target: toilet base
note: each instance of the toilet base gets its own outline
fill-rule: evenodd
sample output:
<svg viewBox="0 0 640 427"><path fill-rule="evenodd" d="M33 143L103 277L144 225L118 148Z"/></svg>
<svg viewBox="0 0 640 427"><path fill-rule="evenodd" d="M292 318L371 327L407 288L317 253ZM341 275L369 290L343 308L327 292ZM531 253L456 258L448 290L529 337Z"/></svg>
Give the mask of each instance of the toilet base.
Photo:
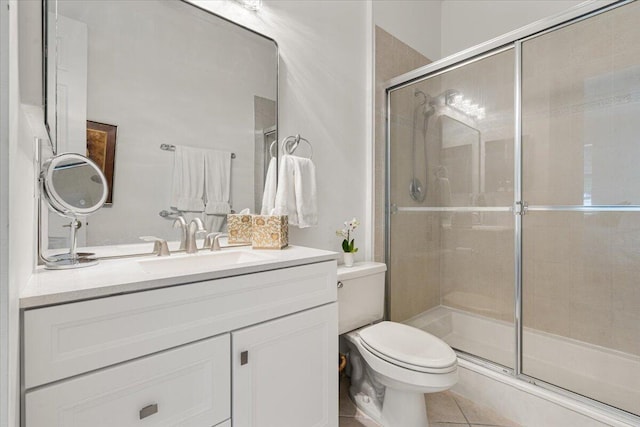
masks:
<svg viewBox="0 0 640 427"><path fill-rule="evenodd" d="M384 427L429 427L424 394L413 390L401 390L379 382L379 376L366 364L357 348L350 343L351 386L349 390L349 394L355 405L368 416Z"/></svg>
<svg viewBox="0 0 640 427"><path fill-rule="evenodd" d="M379 421L383 427L428 427L429 425L424 395L420 393L393 389L388 386L385 391L385 395L383 403L381 418Z"/></svg>

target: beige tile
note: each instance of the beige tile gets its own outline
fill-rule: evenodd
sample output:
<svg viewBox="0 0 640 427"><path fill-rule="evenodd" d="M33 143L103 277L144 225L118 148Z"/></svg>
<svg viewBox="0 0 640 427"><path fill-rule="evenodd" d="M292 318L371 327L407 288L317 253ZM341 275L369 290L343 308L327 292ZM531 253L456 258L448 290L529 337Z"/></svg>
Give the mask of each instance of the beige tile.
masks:
<svg viewBox="0 0 640 427"><path fill-rule="evenodd" d="M430 423L464 423L466 426L466 419L450 392L441 392L439 393L431 393L425 394L425 398L427 409L428 418Z"/></svg>
<svg viewBox="0 0 640 427"><path fill-rule="evenodd" d="M474 424L507 427L517 427L519 425L510 420L501 416L494 411L490 409L477 404L467 399L453 393L451 393L456 402L459 406L468 422Z"/></svg>

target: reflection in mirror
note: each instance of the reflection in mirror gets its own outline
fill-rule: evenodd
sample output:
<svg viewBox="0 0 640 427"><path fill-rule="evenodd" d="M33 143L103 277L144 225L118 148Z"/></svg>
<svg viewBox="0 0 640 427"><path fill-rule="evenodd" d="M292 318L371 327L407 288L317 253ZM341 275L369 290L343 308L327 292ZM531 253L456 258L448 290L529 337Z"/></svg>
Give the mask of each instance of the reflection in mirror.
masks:
<svg viewBox="0 0 640 427"><path fill-rule="evenodd" d="M448 206L476 205L478 196L483 192L482 184L483 178L481 174L480 132L471 125L443 114L440 118L442 145L440 163L435 172L437 181L441 183L445 180L449 181L450 193L446 196L450 199Z"/></svg>
<svg viewBox="0 0 640 427"><path fill-rule="evenodd" d="M107 197L108 191L106 178L98 166L88 158L77 154L66 153L49 158L42 166L41 175L41 193L52 214L65 218L69 229L69 248L68 252L53 254L42 254L47 268L54 269L64 269L88 266L96 263L92 253L76 253L78 229L82 226L78 217L84 217L95 212L102 207Z"/></svg>
<svg viewBox="0 0 640 427"><path fill-rule="evenodd" d="M175 0L88 1L58 0L56 8L47 0L44 8L57 10L57 15L47 14L49 20L48 45L55 45L56 57L47 56L47 83L56 89L54 98L51 90L47 90L47 105L57 107L48 110L47 119L59 151L89 154L105 171L110 148L112 152L110 183L113 196L112 204L94 215L88 225L85 221L78 236L78 245L92 247L100 257L114 254L114 245L127 252L150 253L152 244L140 247L139 236L152 235L171 242L179 239L178 231L171 226L177 217L203 219L209 231L219 231L225 227L226 213L247 208L259 211L270 142L277 137L277 86L278 52L274 41L183 1ZM46 247L50 249L67 245L64 225L53 215L48 215ZM91 147L87 146L88 134L87 122L104 124L105 129L117 129L110 138L91 126ZM172 148L161 151L160 145Z"/></svg>

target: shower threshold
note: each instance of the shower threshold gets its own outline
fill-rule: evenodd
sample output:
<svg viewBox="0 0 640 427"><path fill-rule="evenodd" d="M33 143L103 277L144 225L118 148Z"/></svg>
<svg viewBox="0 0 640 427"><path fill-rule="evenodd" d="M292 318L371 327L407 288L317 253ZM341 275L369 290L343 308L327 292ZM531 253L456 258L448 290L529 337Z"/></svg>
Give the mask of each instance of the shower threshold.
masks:
<svg viewBox="0 0 640 427"><path fill-rule="evenodd" d="M638 416L640 397L640 357L633 355L569 338L525 327L523 333L523 373L530 377L555 385ZM512 369L515 360L514 347L514 324L450 307L440 305L420 314L404 322L441 338L456 350L469 354Z"/></svg>

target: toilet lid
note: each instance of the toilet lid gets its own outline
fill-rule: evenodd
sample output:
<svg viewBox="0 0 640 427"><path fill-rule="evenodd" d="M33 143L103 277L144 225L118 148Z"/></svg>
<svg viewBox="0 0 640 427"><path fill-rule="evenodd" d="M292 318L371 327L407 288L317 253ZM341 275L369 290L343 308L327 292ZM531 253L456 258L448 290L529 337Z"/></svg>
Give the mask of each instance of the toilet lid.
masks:
<svg viewBox="0 0 640 427"><path fill-rule="evenodd" d="M391 362L396 362L401 365L421 371L449 371L458 361L455 353L448 344L436 337L419 329L399 323L384 321L361 330L359 334L363 344L379 356Z"/></svg>

